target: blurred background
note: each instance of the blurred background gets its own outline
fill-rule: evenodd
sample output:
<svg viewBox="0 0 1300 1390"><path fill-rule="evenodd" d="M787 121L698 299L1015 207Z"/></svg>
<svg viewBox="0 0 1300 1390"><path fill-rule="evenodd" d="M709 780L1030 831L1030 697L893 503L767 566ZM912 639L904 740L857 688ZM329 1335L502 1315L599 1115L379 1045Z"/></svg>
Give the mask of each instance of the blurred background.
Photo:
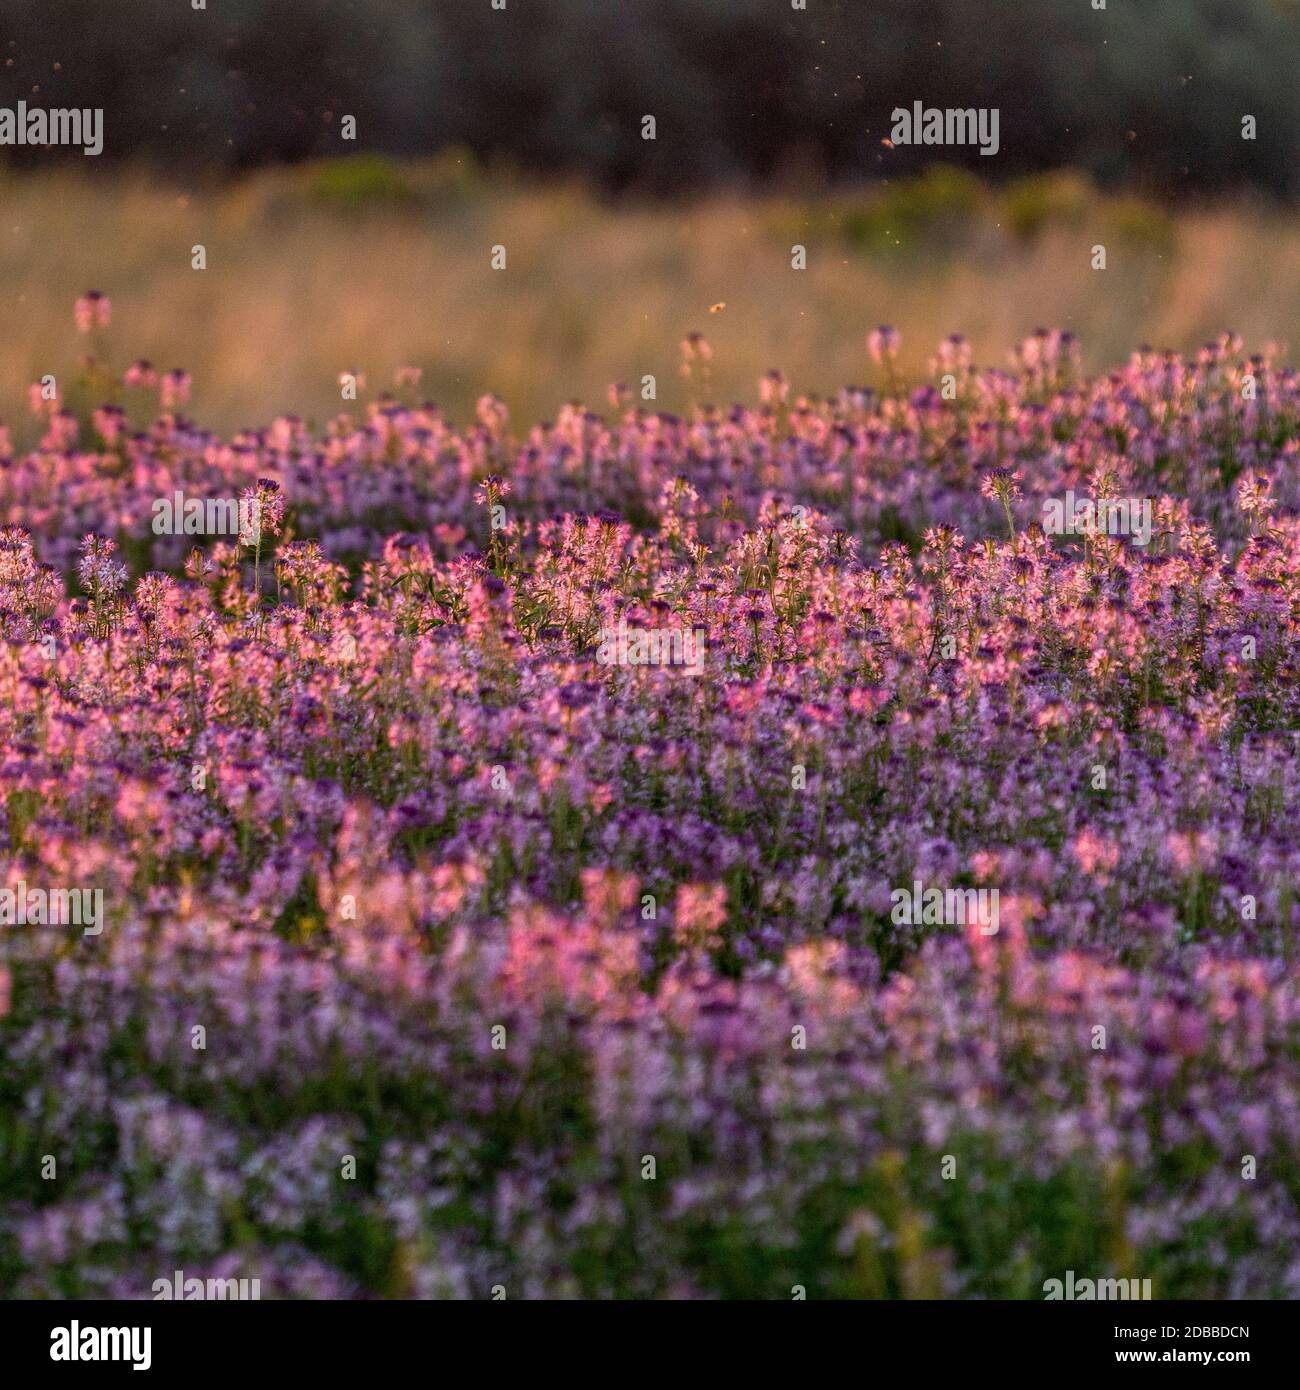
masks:
<svg viewBox="0 0 1300 1390"><path fill-rule="evenodd" d="M389 387L398 365L423 369L422 392L462 419L485 390L502 395L520 425L575 397L601 407L609 382L657 376L659 408L754 397L762 372L780 367L799 393L873 381L863 338L880 321L903 331L903 367L919 374L942 336L964 331L981 362L1002 366L1013 343L1040 325L1073 329L1091 366L1117 361L1142 342L1187 349L1228 328L1255 345L1289 339L1300 316L1300 82L1300 3L1284 0L1022 0L806 0L551 0L335 0L125 0L0 0L0 103L103 108L105 154L0 147L0 418L19 416L30 381L69 370L82 352L70 306L89 287L113 298L112 350L120 366L136 356L194 372L193 416L225 430L291 411L319 420L341 409L338 373L358 369L372 391ZM1000 109L1000 151L887 147L892 108L914 103ZM680 341L701 330L714 348L708 381L680 377ZM1093 244L1107 246L1107 270L1091 270ZM807 247L807 270L791 269L793 245ZM206 247L207 270L191 269L193 245ZM507 247L506 270L490 266L496 244ZM656 117L656 140L641 138L645 115Z"/></svg>

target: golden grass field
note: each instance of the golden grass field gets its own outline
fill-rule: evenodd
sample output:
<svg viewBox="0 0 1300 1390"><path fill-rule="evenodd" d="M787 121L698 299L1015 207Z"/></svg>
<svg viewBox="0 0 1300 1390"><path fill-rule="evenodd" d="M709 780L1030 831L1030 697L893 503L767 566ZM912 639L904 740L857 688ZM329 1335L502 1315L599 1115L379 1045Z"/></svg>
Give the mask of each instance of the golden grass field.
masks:
<svg viewBox="0 0 1300 1390"><path fill-rule="evenodd" d="M708 400L752 399L764 371L781 367L797 394L876 380L863 345L867 330L886 321L903 332L903 369L919 375L942 336L964 331L979 363L1004 366L1011 345L1039 325L1073 329L1090 367L1122 359L1139 342L1188 350L1224 328L1240 331L1249 347L1292 340L1300 315L1300 218L1279 208L1244 203L1164 211L1131 198L1103 197L1073 175L1055 175L994 192L951 170L853 195L766 196L717 195L688 206L605 201L576 184L539 186L518 175L488 176L454 153L409 166L369 159L264 172L235 183L186 190L121 170L0 175L0 293L7 330L0 346L0 418L20 422L28 385L46 372L69 373L86 347L73 328L72 301L89 287L111 295L115 313L108 339L118 367L138 356L194 372L193 417L217 429L259 424L289 410L318 421L342 408L337 375L354 367L365 373L369 393L389 387L400 364L423 368L422 394L462 420L485 390L503 396L517 425L548 416L570 398L603 408L609 382L657 376L659 409L682 410L691 388L678 375L682 337L703 330L714 350ZM1107 245L1108 269L1090 269L1093 244ZM807 270L790 268L794 243L807 246ZM507 269L490 268L493 245L507 247ZM207 269L191 269L193 245L206 247Z"/></svg>

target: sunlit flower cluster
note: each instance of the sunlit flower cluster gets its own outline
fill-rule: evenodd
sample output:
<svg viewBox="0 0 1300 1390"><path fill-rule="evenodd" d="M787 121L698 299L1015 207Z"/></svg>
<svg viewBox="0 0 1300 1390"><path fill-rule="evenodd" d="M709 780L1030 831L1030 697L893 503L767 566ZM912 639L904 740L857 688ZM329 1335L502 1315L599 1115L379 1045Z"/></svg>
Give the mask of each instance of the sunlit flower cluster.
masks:
<svg viewBox="0 0 1300 1390"><path fill-rule="evenodd" d="M1042 335L1005 372L976 370L962 338L939 350L958 393L896 385L797 399L775 373L759 406L652 415L617 393L613 420L573 405L516 440L495 396L460 430L434 408L382 400L314 431L292 416L222 441L172 412L104 432L58 407L36 447L0 461L0 885L102 887L107 921L96 938L48 927L0 926L0 1293L141 1297L172 1270L261 1277L264 1297L648 1296L1034 1297L1062 1269L1152 1279L1157 1297L1300 1296L1300 761L1300 511L1295 373L1224 338L1193 361L1147 352L1099 380L1082 379L1063 335ZM1096 484L1153 502L1152 539L1043 534L1040 500ZM152 536L149 503L178 489L259 501L257 538ZM891 891L917 882L999 890L999 931L892 921ZM602 632L701 632L699 670L597 661ZM897 336L878 329L871 354L892 363Z"/></svg>

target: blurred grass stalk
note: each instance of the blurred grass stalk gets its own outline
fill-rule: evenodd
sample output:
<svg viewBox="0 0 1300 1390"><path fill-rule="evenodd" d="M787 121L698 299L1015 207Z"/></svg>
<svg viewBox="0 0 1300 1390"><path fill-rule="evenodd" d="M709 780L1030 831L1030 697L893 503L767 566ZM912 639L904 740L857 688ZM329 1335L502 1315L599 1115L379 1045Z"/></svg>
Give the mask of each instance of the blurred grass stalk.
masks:
<svg viewBox="0 0 1300 1390"><path fill-rule="evenodd" d="M338 374L357 367L373 390L390 388L398 365L423 368L421 394L466 421L484 391L503 396L516 423L549 417L570 398L605 410L609 383L627 381L638 404L643 376L657 377L656 409L685 410L691 386L679 376L681 339L700 328L713 346L711 400L756 399L760 376L779 366L798 395L879 382L863 346L867 330L888 321L904 335L900 364L910 379L924 379L932 350L948 332L965 332L980 364L1005 366L1011 345L1040 325L1074 330L1090 369L1123 359L1139 343L1190 351L1225 328L1242 333L1248 348L1286 339L1300 318L1300 217L1270 204L1243 201L1168 211L1130 196L1102 196L1077 173L1041 175L996 190L955 169L815 198L726 194L684 205L606 201L571 181L540 185L513 175L487 176L464 154L407 164L369 156L262 172L232 184L182 192L143 174L1 174L0 299L9 330L0 343L0 413L25 439L26 388L47 372L70 379L85 348L73 329L71 305L90 286L113 297L116 366L138 356L195 373L191 416L224 432L292 412L320 421L342 410ZM1107 246L1107 270L1091 269L1093 245ZM791 269L794 245L807 247L807 270ZM494 245L507 247L507 269L490 268ZM193 246L205 246L207 269L191 268Z"/></svg>

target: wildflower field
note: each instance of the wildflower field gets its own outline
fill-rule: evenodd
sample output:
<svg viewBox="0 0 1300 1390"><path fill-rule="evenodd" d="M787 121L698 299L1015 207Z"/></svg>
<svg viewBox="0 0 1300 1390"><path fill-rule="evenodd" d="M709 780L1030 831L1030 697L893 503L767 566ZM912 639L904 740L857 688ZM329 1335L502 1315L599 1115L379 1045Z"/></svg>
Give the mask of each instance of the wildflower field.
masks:
<svg viewBox="0 0 1300 1390"><path fill-rule="evenodd" d="M1035 1298L1066 1271L1151 1280L1156 1298L1300 1297L1300 770L1300 442L1300 378L1276 354L1225 336L1188 358L1144 349L1088 378L1069 334L1036 333L1004 370L978 366L960 337L940 345L929 376L904 378L894 333L872 334L875 385L800 399L772 372L750 404L657 414L629 390L520 424L490 395L467 424L421 402L417 372L317 428L291 416L221 438L185 417L188 377L94 358L80 382L32 387L39 443L0 447L0 1054L0 1296L144 1298L171 1273L260 1279L264 1297ZM1044 504L1070 495L1145 501L1150 535L1044 531ZM898 911L900 889L995 893L998 921ZM184 498L256 505L231 536L186 532ZM77 889L103 893L94 926L52 925L30 906ZM107 332L107 301L79 305L84 330ZM691 338L683 364L700 379L709 345Z"/></svg>

